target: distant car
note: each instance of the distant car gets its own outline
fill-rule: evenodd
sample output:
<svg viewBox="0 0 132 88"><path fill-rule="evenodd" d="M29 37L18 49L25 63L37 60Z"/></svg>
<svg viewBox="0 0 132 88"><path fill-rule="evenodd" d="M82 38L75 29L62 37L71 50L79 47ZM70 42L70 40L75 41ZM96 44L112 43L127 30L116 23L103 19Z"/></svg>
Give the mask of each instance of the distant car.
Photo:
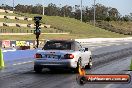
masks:
<svg viewBox="0 0 132 88"><path fill-rule="evenodd" d="M79 42L72 40L51 40L47 41L41 51L37 52L35 55L34 67L34 71L38 73L42 72L43 67L44 68L48 68L52 70L55 69L62 68L60 69L65 69L69 68L73 70L74 72L78 72L78 68L79 66L83 67L88 68L90 69L92 66L92 62L91 51L87 48L83 48L80 44Z"/></svg>

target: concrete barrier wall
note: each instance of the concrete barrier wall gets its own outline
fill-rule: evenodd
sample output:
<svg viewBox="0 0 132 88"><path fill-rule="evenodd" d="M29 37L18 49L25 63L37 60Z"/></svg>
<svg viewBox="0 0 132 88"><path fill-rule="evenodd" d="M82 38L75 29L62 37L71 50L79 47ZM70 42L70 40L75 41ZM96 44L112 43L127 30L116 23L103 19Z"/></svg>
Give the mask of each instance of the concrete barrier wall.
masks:
<svg viewBox="0 0 132 88"><path fill-rule="evenodd" d="M27 24L23 24L19 23L20 27L27 27Z"/></svg>
<svg viewBox="0 0 132 88"><path fill-rule="evenodd" d="M3 23L3 26L9 26L5 23Z"/></svg>
<svg viewBox="0 0 132 88"><path fill-rule="evenodd" d="M75 41L77 41L81 43L82 44L87 44L92 42L93 43L99 43L109 41L116 41L114 42L119 41L132 41L132 37L129 37L125 38L96 38L82 39L75 39Z"/></svg>
<svg viewBox="0 0 132 88"><path fill-rule="evenodd" d="M0 18L4 18L6 16L4 15L0 15Z"/></svg>
<svg viewBox="0 0 132 88"><path fill-rule="evenodd" d="M7 19L15 19L17 17L13 16L6 16Z"/></svg>
<svg viewBox="0 0 132 88"><path fill-rule="evenodd" d="M0 22L0 26L3 26L3 22Z"/></svg>
<svg viewBox="0 0 132 88"><path fill-rule="evenodd" d="M45 26L43 25L39 26L42 28Z"/></svg>
<svg viewBox="0 0 132 88"><path fill-rule="evenodd" d="M11 27L12 26L16 26L16 23L6 23L8 27L9 25Z"/></svg>
<svg viewBox="0 0 132 88"><path fill-rule="evenodd" d="M32 21L32 18L27 18L27 21Z"/></svg>
<svg viewBox="0 0 132 88"><path fill-rule="evenodd" d="M21 20L25 20L25 17L16 17L16 19Z"/></svg>
<svg viewBox="0 0 132 88"><path fill-rule="evenodd" d="M16 27L21 27L19 23L18 24L17 22Z"/></svg>
<svg viewBox="0 0 132 88"><path fill-rule="evenodd" d="M9 26L22 27L27 27L34 28L34 24L27 24L15 23L10 23L0 22L0 26Z"/></svg>
<svg viewBox="0 0 132 88"><path fill-rule="evenodd" d="M0 12L5 13L3 12L9 13L13 13L13 11L8 10L0 9Z"/></svg>
<svg viewBox="0 0 132 88"><path fill-rule="evenodd" d="M5 12L5 10L1 9L0 8L0 12Z"/></svg>
<svg viewBox="0 0 132 88"><path fill-rule="evenodd" d="M44 25L45 28L50 28L52 26L50 25Z"/></svg>
<svg viewBox="0 0 132 88"><path fill-rule="evenodd" d="M35 27L34 24L28 24L27 26L31 28L34 28Z"/></svg>
<svg viewBox="0 0 132 88"><path fill-rule="evenodd" d="M13 13L13 11L7 10L4 11L7 13Z"/></svg>
<svg viewBox="0 0 132 88"><path fill-rule="evenodd" d="M22 17L15 17L15 19L19 20L23 20L32 21L32 18Z"/></svg>
<svg viewBox="0 0 132 88"><path fill-rule="evenodd" d="M3 23L3 26L11 26L9 27L13 26L16 26L16 23Z"/></svg>
<svg viewBox="0 0 132 88"><path fill-rule="evenodd" d="M31 24L30 27L33 28L35 27L34 24Z"/></svg>
<svg viewBox="0 0 132 88"><path fill-rule="evenodd" d="M10 26L23 27L27 27L34 28L35 27L34 24L27 24L15 23L9 23L1 22L0 26ZM42 28L45 26L43 25L39 26ZM50 27L49 26L49 28L50 28Z"/></svg>
<svg viewBox="0 0 132 88"><path fill-rule="evenodd" d="M28 24L28 27L33 28L35 27L34 24ZM43 25L39 26L42 28L45 26Z"/></svg>
<svg viewBox="0 0 132 88"><path fill-rule="evenodd" d="M32 21L32 18L20 17L12 16L0 15L0 18L4 18L11 19L23 20Z"/></svg>
<svg viewBox="0 0 132 88"><path fill-rule="evenodd" d="M0 26L9 26L22 27L27 27L27 24L14 23L6 23L2 22L1 21Z"/></svg>

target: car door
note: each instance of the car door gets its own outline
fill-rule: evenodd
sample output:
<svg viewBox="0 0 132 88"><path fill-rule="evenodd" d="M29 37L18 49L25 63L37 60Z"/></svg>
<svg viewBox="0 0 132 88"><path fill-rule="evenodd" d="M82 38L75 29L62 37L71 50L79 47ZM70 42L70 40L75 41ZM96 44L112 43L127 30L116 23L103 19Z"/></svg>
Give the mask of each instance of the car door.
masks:
<svg viewBox="0 0 132 88"><path fill-rule="evenodd" d="M88 64L90 56L90 52L89 51L85 51L85 48L82 48L82 52L83 62L85 65Z"/></svg>
<svg viewBox="0 0 132 88"><path fill-rule="evenodd" d="M91 51L89 50L84 52L86 64L89 62L89 59L91 55Z"/></svg>
<svg viewBox="0 0 132 88"><path fill-rule="evenodd" d="M86 61L86 54L83 48L80 43L77 42L76 47L77 45L77 48L80 53L80 58L81 56L83 67L85 65Z"/></svg>

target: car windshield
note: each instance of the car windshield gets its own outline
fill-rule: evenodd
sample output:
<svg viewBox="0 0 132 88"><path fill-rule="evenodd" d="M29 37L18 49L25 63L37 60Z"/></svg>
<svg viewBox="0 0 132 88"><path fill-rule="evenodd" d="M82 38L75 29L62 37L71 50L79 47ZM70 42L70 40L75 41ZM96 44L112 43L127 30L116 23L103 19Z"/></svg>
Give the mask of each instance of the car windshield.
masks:
<svg viewBox="0 0 132 88"><path fill-rule="evenodd" d="M72 43L71 42L61 41L50 41L46 42L46 43L43 48L45 50L71 50L71 45Z"/></svg>

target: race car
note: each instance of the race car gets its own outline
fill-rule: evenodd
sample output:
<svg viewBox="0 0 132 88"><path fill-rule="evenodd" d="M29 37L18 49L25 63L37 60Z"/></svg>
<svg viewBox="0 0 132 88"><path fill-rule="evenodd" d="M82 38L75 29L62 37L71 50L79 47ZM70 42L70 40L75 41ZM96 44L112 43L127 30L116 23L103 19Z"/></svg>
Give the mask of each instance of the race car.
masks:
<svg viewBox="0 0 132 88"><path fill-rule="evenodd" d="M87 49L89 48L83 48L80 43L74 40L48 40L45 44L43 48L35 54L34 66L34 70L37 74L38 73L42 72L42 69L45 68L49 68L50 70L57 69L70 69L74 71L74 72L78 72L78 71L79 66L83 67L88 68L90 69L92 66L92 59L91 55L92 55L90 50Z"/></svg>

